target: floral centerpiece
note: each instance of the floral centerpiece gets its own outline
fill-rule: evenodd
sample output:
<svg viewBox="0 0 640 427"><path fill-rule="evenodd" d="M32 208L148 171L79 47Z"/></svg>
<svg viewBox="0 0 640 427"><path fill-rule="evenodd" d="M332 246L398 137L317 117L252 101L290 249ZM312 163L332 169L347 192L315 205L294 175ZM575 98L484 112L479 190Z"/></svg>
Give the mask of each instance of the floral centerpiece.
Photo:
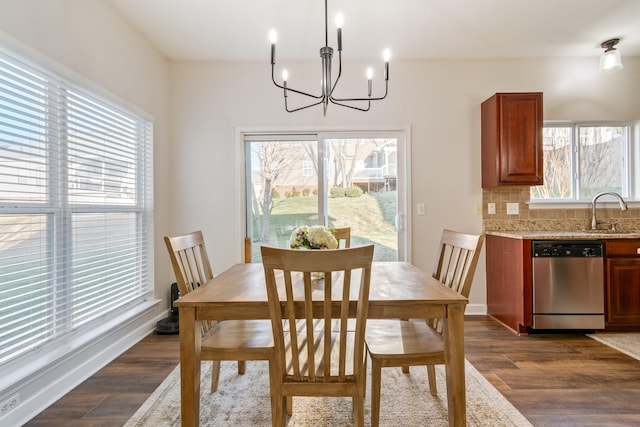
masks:
<svg viewBox="0 0 640 427"><path fill-rule="evenodd" d="M320 225L310 226L303 225L295 229L290 236L290 247L295 249L299 248L314 249L337 249L339 245L337 240L334 235L332 230Z"/></svg>

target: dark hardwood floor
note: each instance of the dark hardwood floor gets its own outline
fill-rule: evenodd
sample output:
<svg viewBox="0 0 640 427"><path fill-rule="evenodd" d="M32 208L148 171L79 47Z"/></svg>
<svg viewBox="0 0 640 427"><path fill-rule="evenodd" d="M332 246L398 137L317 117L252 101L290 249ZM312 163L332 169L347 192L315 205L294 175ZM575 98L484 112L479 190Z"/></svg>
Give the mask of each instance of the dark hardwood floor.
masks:
<svg viewBox="0 0 640 427"><path fill-rule="evenodd" d="M465 350L467 359L535 426L640 426L640 362L581 334L547 334L518 336L486 316L472 316L465 319ZM29 422L26 426L104 426L122 426L178 363L179 357L178 336L150 335Z"/></svg>

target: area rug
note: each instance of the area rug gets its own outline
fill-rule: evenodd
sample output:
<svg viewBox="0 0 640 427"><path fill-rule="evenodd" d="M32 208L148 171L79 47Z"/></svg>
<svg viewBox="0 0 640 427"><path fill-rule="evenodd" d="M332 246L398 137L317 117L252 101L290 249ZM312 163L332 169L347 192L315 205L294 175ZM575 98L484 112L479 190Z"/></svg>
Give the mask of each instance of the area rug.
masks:
<svg viewBox="0 0 640 427"><path fill-rule="evenodd" d="M640 333L597 333L595 334L588 334L589 337L611 347L640 361Z"/></svg>
<svg viewBox="0 0 640 427"><path fill-rule="evenodd" d="M268 375L268 366L266 362L247 362L246 375L238 375L236 363L223 361L217 393L209 393L211 363L203 362L200 409L200 425L204 427L239 426L244 427L271 426ZM380 426L447 426L448 422L444 366L437 366L438 397L434 397L428 392L427 375L425 367L412 367L410 374L403 374L399 368L383 368L381 399ZM467 425L487 427L510 426L522 427L531 425L469 362L465 360L467 395ZM180 425L180 375L178 366L163 382L127 423L124 427L172 427ZM288 423L288 427L309 426L353 426L351 398L294 398L294 412ZM365 405L365 424L370 425L370 390L368 390Z"/></svg>

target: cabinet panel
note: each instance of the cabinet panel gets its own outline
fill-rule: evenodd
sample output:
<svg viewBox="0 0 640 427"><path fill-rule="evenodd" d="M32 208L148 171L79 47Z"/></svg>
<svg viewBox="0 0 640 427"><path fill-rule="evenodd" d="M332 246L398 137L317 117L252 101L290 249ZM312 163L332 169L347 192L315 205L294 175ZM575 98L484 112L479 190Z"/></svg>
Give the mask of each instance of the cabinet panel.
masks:
<svg viewBox="0 0 640 427"><path fill-rule="evenodd" d="M638 257L640 260L640 241L635 239L630 240L624 239L620 239L616 240L607 240L605 243L605 257Z"/></svg>
<svg viewBox="0 0 640 427"><path fill-rule="evenodd" d="M531 248L530 241L486 235L486 275L487 297L487 311L490 316L517 332L522 333L527 332L527 327L532 325Z"/></svg>
<svg viewBox="0 0 640 427"><path fill-rule="evenodd" d="M542 93L535 93L497 93L482 103L481 108L482 136L482 184L483 188L507 185L543 185L543 164L542 129L543 124L542 109Z"/></svg>
<svg viewBox="0 0 640 427"><path fill-rule="evenodd" d="M607 326L636 326L640 327L640 259L626 258L606 258L607 282Z"/></svg>

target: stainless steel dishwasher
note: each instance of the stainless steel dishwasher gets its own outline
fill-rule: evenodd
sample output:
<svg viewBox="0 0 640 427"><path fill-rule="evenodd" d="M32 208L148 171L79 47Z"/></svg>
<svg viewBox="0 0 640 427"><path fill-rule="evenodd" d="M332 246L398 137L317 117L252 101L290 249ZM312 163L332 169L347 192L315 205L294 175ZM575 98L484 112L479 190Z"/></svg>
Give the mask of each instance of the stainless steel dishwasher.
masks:
<svg viewBox="0 0 640 427"><path fill-rule="evenodd" d="M546 241L532 241L533 307L533 329L579 329L583 330L604 329L604 296L603 255L602 243L598 240L578 241L566 241L548 240Z"/></svg>

